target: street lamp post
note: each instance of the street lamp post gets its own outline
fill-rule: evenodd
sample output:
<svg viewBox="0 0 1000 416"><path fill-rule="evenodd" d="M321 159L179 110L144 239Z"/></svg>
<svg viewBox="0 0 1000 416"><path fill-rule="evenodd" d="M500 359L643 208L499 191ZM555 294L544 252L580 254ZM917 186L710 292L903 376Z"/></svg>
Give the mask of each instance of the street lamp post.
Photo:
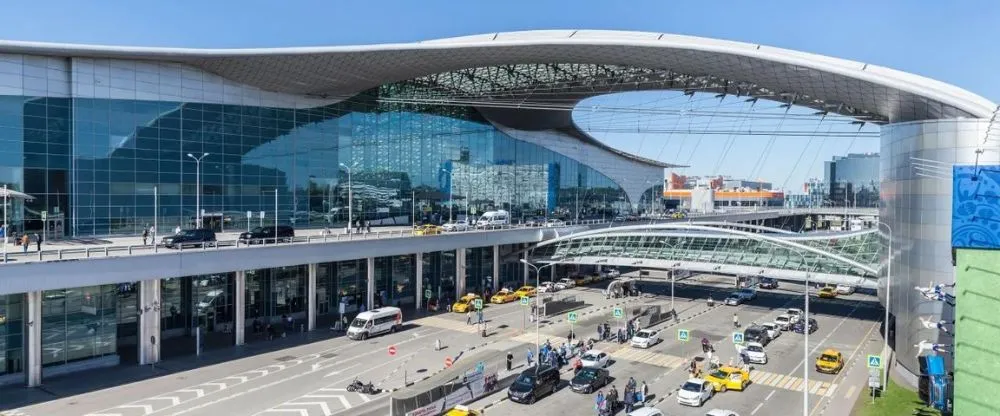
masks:
<svg viewBox="0 0 1000 416"><path fill-rule="evenodd" d="M803 324L804 343L803 348L803 416L809 416L809 367L808 363L809 359L809 334L810 330L809 313L809 291L810 289L809 274L808 266L805 273ZM808 265L808 262L803 252L795 251L802 259L803 265Z"/></svg>
<svg viewBox="0 0 1000 416"><path fill-rule="evenodd" d="M348 175L349 213L347 228L348 235L351 231L351 228L353 224L353 205L352 182L352 172L351 168L342 163L338 165L342 167L347 171Z"/></svg>
<svg viewBox="0 0 1000 416"><path fill-rule="evenodd" d="M540 320L537 314L541 309L540 296L536 294L536 315L534 318L536 325L536 356L539 361L539 368L541 363L540 350ZM561 263L560 261L553 262L540 266L536 266L522 257L519 261L529 266L535 270L536 274L536 287L540 287L540 282L541 270L547 267L554 266Z"/></svg>
<svg viewBox="0 0 1000 416"><path fill-rule="evenodd" d="M208 153L204 153L199 157L195 157L193 154L189 153L186 155L196 161L196 228L202 228L203 222L201 211L200 202L200 195L202 191L200 184L200 175L201 171L200 166L201 160L210 155Z"/></svg>
<svg viewBox="0 0 1000 416"><path fill-rule="evenodd" d="M2 188L3 192L3 207L4 213L2 231L3 231L2 235L3 241L2 240L3 252L3 263L7 263L7 240L9 237L10 233L7 219L9 210L8 205L8 195L9 193L7 184L4 184Z"/></svg>
<svg viewBox="0 0 1000 416"><path fill-rule="evenodd" d="M892 262L893 247L892 228L885 222L879 221L878 224L887 228L889 233L887 264L886 298L884 322L883 321L884 328L883 341L884 339L883 354L887 354L889 348L888 344L889 326L889 315L891 287L892 270L891 266ZM883 371L882 385L883 395L887 389L887 380L888 368L887 365ZM883 357L885 360L887 357Z"/></svg>

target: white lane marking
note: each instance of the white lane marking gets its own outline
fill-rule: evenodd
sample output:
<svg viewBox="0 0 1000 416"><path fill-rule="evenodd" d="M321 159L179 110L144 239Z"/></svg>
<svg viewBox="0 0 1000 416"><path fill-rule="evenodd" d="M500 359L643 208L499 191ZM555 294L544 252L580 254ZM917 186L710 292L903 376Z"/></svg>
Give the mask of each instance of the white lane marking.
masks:
<svg viewBox="0 0 1000 416"><path fill-rule="evenodd" d="M770 399L776 392L776 390L772 390L765 398L764 400L766 401Z"/></svg>
<svg viewBox="0 0 1000 416"><path fill-rule="evenodd" d="M136 404L134 405L127 405L119 406L119 408L136 408L143 409L143 413L144 415L149 414L153 412L152 406L150 405L140 405Z"/></svg>
<svg viewBox="0 0 1000 416"><path fill-rule="evenodd" d="M301 416L309 416L309 412L305 409L273 409L268 411L271 412L292 413L297 413Z"/></svg>
<svg viewBox="0 0 1000 416"><path fill-rule="evenodd" d="M752 410L751 415L753 415L755 414L763 407L764 403L760 403Z"/></svg>
<svg viewBox="0 0 1000 416"><path fill-rule="evenodd" d="M154 397L147 399L150 400L170 400L172 404L170 405L174 406L180 403L180 398L173 396L156 396L158 397Z"/></svg>
<svg viewBox="0 0 1000 416"><path fill-rule="evenodd" d="M847 391L844 397L846 398L844 399L850 399L856 391L857 387L853 385L851 385Z"/></svg>
<svg viewBox="0 0 1000 416"><path fill-rule="evenodd" d="M291 402L283 405L290 406L319 406L324 416L331 416L332 412L330 408L326 402ZM346 408L350 409L350 405L343 396L338 396L342 402L346 405Z"/></svg>
<svg viewBox="0 0 1000 416"><path fill-rule="evenodd" d="M357 395L366 403L371 401L371 398L364 394L358 393Z"/></svg>

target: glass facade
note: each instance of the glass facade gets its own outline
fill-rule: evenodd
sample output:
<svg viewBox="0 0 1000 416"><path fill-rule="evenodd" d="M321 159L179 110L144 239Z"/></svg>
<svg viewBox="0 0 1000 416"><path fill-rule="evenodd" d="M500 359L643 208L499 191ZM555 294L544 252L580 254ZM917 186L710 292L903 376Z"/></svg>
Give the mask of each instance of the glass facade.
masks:
<svg viewBox="0 0 1000 416"><path fill-rule="evenodd" d="M436 252L424 253L422 257L423 266L422 287L425 292L430 290L431 296L424 299L426 305L428 301L433 305L442 305L451 304L455 297L457 287L456 282L456 252L453 250Z"/></svg>
<svg viewBox="0 0 1000 416"><path fill-rule="evenodd" d="M41 315L42 313L41 332L42 363L43 367L59 365L75 361L115 354L117 349L117 338L118 318L117 313L118 285L101 285L59 290L44 291L42 295Z"/></svg>
<svg viewBox="0 0 1000 416"><path fill-rule="evenodd" d="M11 294L9 295L0 295L0 376L22 372L24 368L23 353L24 339L24 316L25 294Z"/></svg>
<svg viewBox="0 0 1000 416"><path fill-rule="evenodd" d="M880 158L878 153L866 153L864 154L851 154L841 157L835 156L832 161L825 162L824 171L824 179L826 188L828 192L829 205L836 206L863 207L878 207L880 195Z"/></svg>
<svg viewBox="0 0 1000 416"><path fill-rule="evenodd" d="M517 140L496 128L473 108L392 103L393 94L401 90L397 84L386 85L333 104L301 108L216 104L141 92L158 82L162 91L173 81L156 73L144 73L140 64L126 63L135 68L124 72L107 63L91 65L89 71L107 71L114 95L127 95L136 99L95 98L88 96L54 97L55 81L26 95L0 95L0 182L36 197L13 212L14 230L40 230L42 213L63 220L65 231L73 235L136 234L158 219L161 229L194 225L197 197L200 193L206 224L219 230L241 228L247 212L265 212L265 222L275 221L274 192L278 192L277 221L302 226L342 225L347 218L348 188L352 188L355 216L376 224L409 223L412 215L442 219L445 215L507 208L515 219L551 211L567 216L599 215L625 195L614 181L586 165L533 143ZM9 72L9 62L0 61L0 84L27 85L28 73L35 72L43 84L58 73L73 90L99 87L68 82L68 72L97 80L98 76L75 68L76 60L36 65L26 58L17 62L22 73ZM183 91L207 96L222 86L199 81ZM193 157L208 154L198 166Z"/></svg>

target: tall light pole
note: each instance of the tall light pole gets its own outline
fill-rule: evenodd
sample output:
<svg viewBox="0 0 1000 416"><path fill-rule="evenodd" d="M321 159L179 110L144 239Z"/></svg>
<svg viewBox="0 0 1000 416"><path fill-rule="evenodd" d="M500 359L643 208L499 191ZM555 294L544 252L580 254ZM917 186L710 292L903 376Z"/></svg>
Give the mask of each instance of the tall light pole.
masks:
<svg viewBox="0 0 1000 416"><path fill-rule="evenodd" d="M202 191L200 184L200 177L201 171L200 166L201 160L210 155L208 153L204 153L199 157L195 157L193 154L189 153L186 155L196 161L196 228L202 228L202 218L200 202L200 195Z"/></svg>
<svg viewBox="0 0 1000 416"><path fill-rule="evenodd" d="M351 228L353 225L353 205L352 182L352 173L351 168L342 163L338 165L342 167L347 171L348 175L349 213L347 228L347 233L351 233Z"/></svg>
<svg viewBox="0 0 1000 416"><path fill-rule="evenodd" d="M879 221L877 225L886 227L889 232L889 236L887 260L886 302L885 306L884 327L884 332L883 336L884 340L883 353L887 353L889 348L888 344L889 326L889 314L890 302L892 270L891 266L892 264L893 247L892 228L885 222ZM883 396L887 388L887 382L888 366L884 366L882 382ZM883 357L885 360L887 357Z"/></svg>
<svg viewBox="0 0 1000 416"><path fill-rule="evenodd" d="M534 318L536 325L536 356L539 361L539 368L541 363L540 350L540 320L537 314L541 310L540 297L537 293L536 296L536 315ZM541 266L536 266L522 257L519 261L529 266L535 270L536 274L536 288L540 286L540 280L541 270L547 267L550 267L562 263L561 261L552 262Z"/></svg>
<svg viewBox="0 0 1000 416"><path fill-rule="evenodd" d="M10 234L7 218L8 218L8 214L9 208L8 209L9 192L7 184L4 184L2 188L3 192L3 208L4 212L3 223L2 232L3 230L3 239L2 243L3 249L3 263L7 263L7 239L9 238Z"/></svg>
<svg viewBox="0 0 1000 416"><path fill-rule="evenodd" d="M807 266L805 274L803 324L804 343L803 347L803 416L809 416L809 367L808 363L810 354L809 347L809 334L810 330L809 311L809 293L810 289L809 274L809 270ZM795 251L802 259L803 265L808 266L808 261L803 253L799 251Z"/></svg>

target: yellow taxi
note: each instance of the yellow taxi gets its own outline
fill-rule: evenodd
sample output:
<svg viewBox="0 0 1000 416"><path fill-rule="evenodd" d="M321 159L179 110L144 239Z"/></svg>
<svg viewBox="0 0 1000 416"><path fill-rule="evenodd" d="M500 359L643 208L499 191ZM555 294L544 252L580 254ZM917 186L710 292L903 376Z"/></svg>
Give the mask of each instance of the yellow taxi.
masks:
<svg viewBox="0 0 1000 416"><path fill-rule="evenodd" d="M470 310L474 309L474 301L477 299L481 299L480 295L470 293L464 296L453 303L452 307L452 311L459 313L464 313Z"/></svg>
<svg viewBox="0 0 1000 416"><path fill-rule="evenodd" d="M511 302L516 300L520 298L516 293L507 289L502 289L490 298L490 302L496 304L501 304Z"/></svg>
<svg viewBox="0 0 1000 416"><path fill-rule="evenodd" d="M824 287L817 292L817 296L820 298L835 298L837 297L837 293L835 289L836 288L828 287Z"/></svg>
<svg viewBox="0 0 1000 416"><path fill-rule="evenodd" d="M585 275L574 275L576 276L571 276L571 280L572 278L578 286L583 285L585 285L593 282L593 280L591 276Z"/></svg>
<svg viewBox="0 0 1000 416"><path fill-rule="evenodd" d="M514 294L517 298L535 296L536 294L536 288L532 286L527 285L521 287L514 292Z"/></svg>
<svg viewBox="0 0 1000 416"><path fill-rule="evenodd" d="M722 392L729 390L743 391L750 382L749 372L736 367L728 366L724 365L706 375L704 379L712 384L715 391Z"/></svg>
<svg viewBox="0 0 1000 416"><path fill-rule="evenodd" d="M434 235L441 234L443 228L433 225L423 225L414 227L413 235L417 236L426 235Z"/></svg>
<svg viewBox="0 0 1000 416"><path fill-rule="evenodd" d="M480 416L481 413L471 409L466 406L457 405L445 413L444 412L444 416Z"/></svg>
<svg viewBox="0 0 1000 416"><path fill-rule="evenodd" d="M826 349L816 358L815 367L818 372L830 374L836 374L844 367L844 361L841 352L835 349Z"/></svg>

